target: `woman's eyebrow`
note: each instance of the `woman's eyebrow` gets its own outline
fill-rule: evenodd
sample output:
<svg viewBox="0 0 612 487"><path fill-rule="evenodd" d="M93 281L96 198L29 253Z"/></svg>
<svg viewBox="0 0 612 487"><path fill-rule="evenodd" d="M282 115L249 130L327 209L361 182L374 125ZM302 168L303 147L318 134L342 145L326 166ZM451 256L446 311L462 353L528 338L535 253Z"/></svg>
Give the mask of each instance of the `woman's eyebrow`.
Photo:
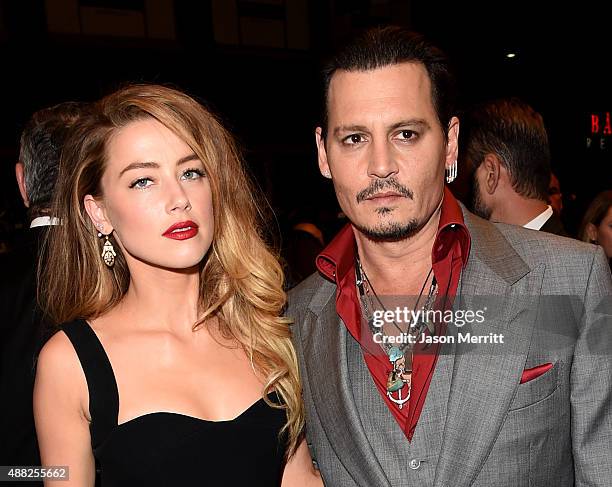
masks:
<svg viewBox="0 0 612 487"><path fill-rule="evenodd" d="M159 168L159 164L151 161L145 162L136 161L129 164L120 172L119 177L120 177L127 171L135 169L150 168ZM199 157L194 153L192 153L179 159L176 163L177 166L194 160L199 160Z"/></svg>

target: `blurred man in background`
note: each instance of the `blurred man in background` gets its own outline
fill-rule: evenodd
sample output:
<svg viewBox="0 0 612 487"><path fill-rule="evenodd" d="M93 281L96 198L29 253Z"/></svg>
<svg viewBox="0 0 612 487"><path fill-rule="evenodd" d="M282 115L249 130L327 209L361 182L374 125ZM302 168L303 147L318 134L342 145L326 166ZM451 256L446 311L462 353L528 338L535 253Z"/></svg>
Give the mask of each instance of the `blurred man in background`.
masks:
<svg viewBox="0 0 612 487"><path fill-rule="evenodd" d="M473 107L462 120L460 159L473 173L473 189L472 210L481 217L494 221L523 226L532 229L567 236L559 217L548 203L548 191L551 175L549 143L542 116L518 98L496 100Z"/></svg>
<svg viewBox="0 0 612 487"><path fill-rule="evenodd" d="M0 331L2 338L0 349L0 443L0 465L14 465L31 466L40 465L40 461L33 419L32 398L36 355L44 337L44 318L36 303L36 275L40 245L49 225L60 224L51 213L50 207L56 183L62 147L72 127L86 111L86 105L74 102L67 102L36 112L28 122L21 136L19 160L15 167L17 183L30 220L29 227L20 245L10 252L0 256ZM29 485L43 485L34 482Z"/></svg>

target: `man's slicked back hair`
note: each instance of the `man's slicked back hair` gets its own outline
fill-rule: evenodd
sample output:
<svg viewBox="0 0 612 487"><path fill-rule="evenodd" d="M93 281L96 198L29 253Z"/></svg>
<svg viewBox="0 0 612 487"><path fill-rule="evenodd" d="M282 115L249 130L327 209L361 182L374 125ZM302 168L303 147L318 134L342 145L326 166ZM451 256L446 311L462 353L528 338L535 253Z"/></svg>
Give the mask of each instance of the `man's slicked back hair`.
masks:
<svg viewBox="0 0 612 487"><path fill-rule="evenodd" d="M324 100L323 120L322 127L324 135L326 135L328 119L328 96L330 83L333 76L337 71L353 72L358 71L368 71L404 63L413 63L422 64L427 71L431 84L431 91L432 101L438 118L445 135L454 112L455 94L455 80L447 56L438 48L425 39L422 35L399 26L388 26L368 29L348 43L334 55L323 70Z"/></svg>
<svg viewBox="0 0 612 487"><path fill-rule="evenodd" d="M513 189L518 194L524 197L547 201L551 170L549 142L542 116L529 105L517 98L495 100L477 105L468 110L464 116L460 138L460 154L471 164L474 171L479 167L487 154L494 154L500 159L508 171Z"/></svg>

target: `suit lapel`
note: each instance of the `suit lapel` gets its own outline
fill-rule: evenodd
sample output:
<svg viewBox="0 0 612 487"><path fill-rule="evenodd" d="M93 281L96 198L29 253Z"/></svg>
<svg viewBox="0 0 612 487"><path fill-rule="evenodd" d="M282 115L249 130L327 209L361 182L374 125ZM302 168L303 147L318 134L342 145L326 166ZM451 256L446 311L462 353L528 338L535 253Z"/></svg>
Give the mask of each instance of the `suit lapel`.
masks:
<svg viewBox="0 0 612 487"><path fill-rule="evenodd" d="M323 305L320 298L314 298L302 328L305 332L302 337L305 363L318 365L302 372L307 374L315 409L333 449L343 465L358 485L366 487L375 485L383 487L389 484L364 432L349 384L346 344L347 334L346 328L337 315L334 301L335 285L321 287L318 294L327 290L327 300Z"/></svg>
<svg viewBox="0 0 612 487"><path fill-rule="evenodd" d="M462 303L457 303L456 309L476 309L487 307L484 323L471 329L474 335L503 334L504 344L457 344L453 373L442 443L434 484L439 487L448 485L463 486L471 485L482 467L500 431L526 362L543 275L543 268L530 269L494 226L466 214L465 219L470 231L474 251L462 275L460 291Z"/></svg>

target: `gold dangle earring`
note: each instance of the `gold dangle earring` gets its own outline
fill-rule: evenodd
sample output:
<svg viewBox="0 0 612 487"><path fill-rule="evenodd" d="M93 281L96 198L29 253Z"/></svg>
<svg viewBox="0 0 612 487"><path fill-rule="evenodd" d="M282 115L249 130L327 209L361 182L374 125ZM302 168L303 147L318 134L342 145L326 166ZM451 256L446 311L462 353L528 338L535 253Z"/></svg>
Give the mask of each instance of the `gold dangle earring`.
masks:
<svg viewBox="0 0 612 487"><path fill-rule="evenodd" d="M104 235L105 239L105 240L101 254L103 260L106 265L110 268L112 268L115 262L116 253L114 248L110 240L108 235ZM100 238L103 236L102 231L103 227L102 223L97 225L99 231L97 236Z"/></svg>

